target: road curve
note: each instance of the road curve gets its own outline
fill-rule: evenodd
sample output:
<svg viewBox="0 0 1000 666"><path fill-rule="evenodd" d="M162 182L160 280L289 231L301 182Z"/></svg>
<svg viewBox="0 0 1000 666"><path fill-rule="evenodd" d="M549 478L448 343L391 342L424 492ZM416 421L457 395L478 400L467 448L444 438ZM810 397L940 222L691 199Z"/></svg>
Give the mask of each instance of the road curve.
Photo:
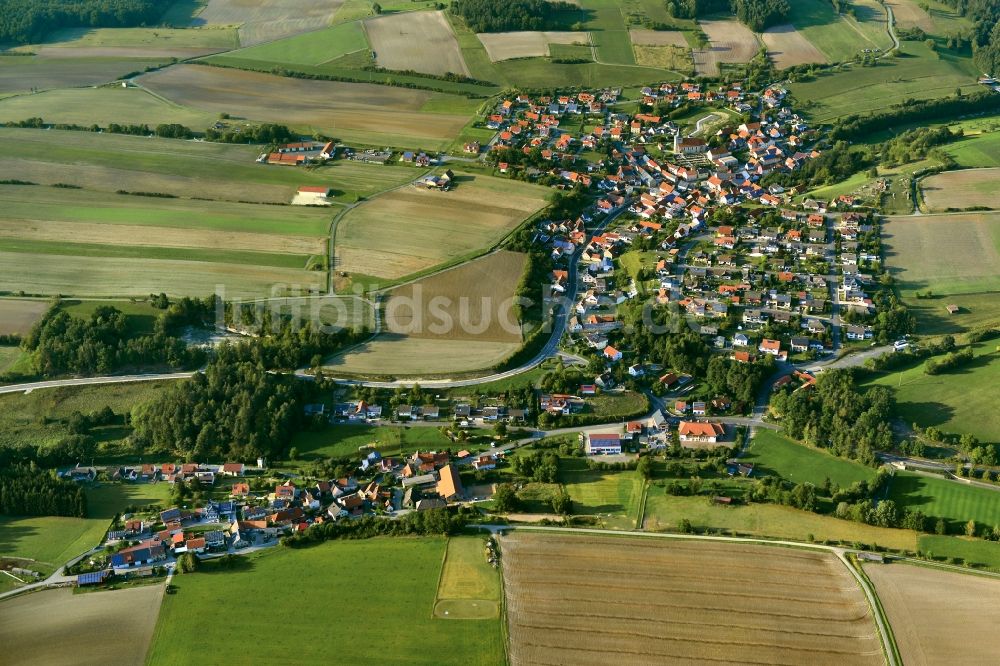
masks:
<svg viewBox="0 0 1000 666"><path fill-rule="evenodd" d="M185 379L191 377L194 372L182 372L155 374L118 375L92 377L72 378L6 385L0 386L0 394L29 393L35 390L72 386L80 386L102 384L112 384Z"/></svg>

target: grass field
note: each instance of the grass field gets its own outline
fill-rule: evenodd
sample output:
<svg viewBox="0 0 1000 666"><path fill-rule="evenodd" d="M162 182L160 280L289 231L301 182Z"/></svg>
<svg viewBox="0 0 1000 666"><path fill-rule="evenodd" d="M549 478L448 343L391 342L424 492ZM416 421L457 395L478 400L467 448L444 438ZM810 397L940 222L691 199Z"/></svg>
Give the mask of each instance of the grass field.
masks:
<svg viewBox="0 0 1000 666"><path fill-rule="evenodd" d="M990 663L1000 649L1000 636L992 632L1000 621L1000 580L903 564L879 565L865 565L865 572L874 585L891 626L903 661L908 666L926 666L942 663Z"/></svg>
<svg viewBox="0 0 1000 666"><path fill-rule="evenodd" d="M908 99L929 99L952 95L958 87L968 94L982 87L975 84L978 73L969 59L932 51L923 42L903 42L898 56L881 60L876 67L847 66L843 71L820 75L812 81L793 83L788 87L812 120L826 123L843 115L863 113L884 109Z"/></svg>
<svg viewBox="0 0 1000 666"><path fill-rule="evenodd" d="M455 187L449 192L431 191L416 187L404 187L375 198L347 212L338 224L334 244L335 270L386 279L397 279L489 247L498 242L520 223L546 205L547 191L542 187L488 176L457 173Z"/></svg>
<svg viewBox="0 0 1000 666"><path fill-rule="evenodd" d="M635 61L630 36L621 5L617 0L579 0L578 5L590 14L584 26L591 33L591 40L595 47L597 62L625 65L634 65Z"/></svg>
<svg viewBox="0 0 1000 666"><path fill-rule="evenodd" d="M960 209L970 207L1000 208L1000 192L997 187L1000 177L1000 168L989 168L985 169L969 169L936 174L920 181L921 195L928 209L933 212L940 212L949 208Z"/></svg>
<svg viewBox="0 0 1000 666"><path fill-rule="evenodd" d="M368 19L363 24L378 66L391 70L409 70L438 75L451 73L469 76L469 71L464 62L457 40L443 11L391 14Z"/></svg>
<svg viewBox="0 0 1000 666"><path fill-rule="evenodd" d="M438 587L434 613L436 617L459 620L466 619L490 619L499 617L500 584L499 574L486 560L486 540L479 537L460 537L450 537Z"/></svg>
<svg viewBox="0 0 1000 666"><path fill-rule="evenodd" d="M0 335L26 335L51 305L46 301L31 299L24 299L2 298L0 302Z"/></svg>
<svg viewBox="0 0 1000 666"><path fill-rule="evenodd" d="M773 474L794 483L806 482L820 487L828 477L833 483L845 488L860 480L873 480L876 471L857 462L834 456L823 450L811 448L793 441L771 430L759 429L755 436L744 459L755 464L754 476Z"/></svg>
<svg viewBox="0 0 1000 666"><path fill-rule="evenodd" d="M618 529L635 527L642 494L643 481L635 471L617 471L609 472L589 469L584 458L566 457L560 460L559 480L564 486L573 501L573 514L598 516L605 526Z"/></svg>
<svg viewBox="0 0 1000 666"><path fill-rule="evenodd" d="M201 29L141 28L74 28L59 30L49 35L44 43L22 47L13 50L34 53L41 57L66 58L93 57L188 58L238 48L239 42L236 28L224 27Z"/></svg>
<svg viewBox="0 0 1000 666"><path fill-rule="evenodd" d="M1000 132L994 131L968 136L943 148L946 152L954 158L960 166L965 168L986 167L1000 167Z"/></svg>
<svg viewBox="0 0 1000 666"><path fill-rule="evenodd" d="M750 545L516 532L501 539L511 665L546 663L598 664L622 659L630 663L733 662L882 664L883 656L868 604L849 571L831 554Z"/></svg>
<svg viewBox="0 0 1000 666"><path fill-rule="evenodd" d="M954 334L989 326L996 326L1000 321L1000 310L997 306L998 292L984 292L986 293L951 295L925 300L909 300L908 305L917 320L917 329L921 334L932 335ZM959 314L951 315L944 309L947 304L959 305Z"/></svg>
<svg viewBox="0 0 1000 666"><path fill-rule="evenodd" d="M69 434L63 421L74 411L88 413L96 411L108 406L117 414L128 412L136 405L152 400L172 382L150 382L63 387L34 391L28 394L18 393L0 395L0 446L15 446L30 443L34 445L45 446L53 444ZM97 439L101 444L124 437L120 427L103 431Z"/></svg>
<svg viewBox="0 0 1000 666"><path fill-rule="evenodd" d="M768 504L753 504L726 507L712 504L707 497L672 497L659 488L650 488L647 496L644 525L646 529L661 530L675 530L680 519L688 519L696 529L714 528L745 535L791 539L808 542L810 535L816 540L828 540L873 544L901 550L916 551L916 533L904 530L881 528L798 510L790 507Z"/></svg>
<svg viewBox="0 0 1000 666"><path fill-rule="evenodd" d="M324 369L328 375L337 376L342 374L385 377L404 376L416 379L448 375L452 376L468 373L473 373L494 367L520 348L520 343L478 341L474 340L421 338L385 334L359 346L344 355L334 357L325 362Z"/></svg>
<svg viewBox="0 0 1000 666"><path fill-rule="evenodd" d="M351 53L367 49L368 45L362 26L358 21L334 26L271 42L233 51L230 56L270 63L300 65L319 65Z"/></svg>
<svg viewBox="0 0 1000 666"><path fill-rule="evenodd" d="M304 431L296 434L291 445L298 449L302 461L311 461L329 458L358 457L360 450L376 449L385 456L402 455L421 450L443 450L453 447L453 442L435 428L423 427L388 426L373 426L349 424L340 424L320 431Z"/></svg>
<svg viewBox="0 0 1000 666"><path fill-rule="evenodd" d="M19 55L21 56L0 56L0 94L18 93L59 88L94 86L114 81L128 74L167 63L169 58L119 58L73 57L57 58Z"/></svg>
<svg viewBox="0 0 1000 666"><path fill-rule="evenodd" d="M871 383L892 388L896 398L896 413L907 423L916 423L922 427L934 426L946 432L973 434L986 441L1000 442L1000 421L993 406L993 389L1000 380L1000 353L995 352L995 342L976 346L974 360L958 369L937 375L926 375L922 362L912 367L880 376Z"/></svg>
<svg viewBox="0 0 1000 666"><path fill-rule="evenodd" d="M967 521L974 520L977 524L991 528L1000 523L1000 490L972 486L941 478L902 472L897 472L890 485L889 497L895 500L898 506L915 508L929 516L946 519L955 533L959 533Z"/></svg>
<svg viewBox="0 0 1000 666"><path fill-rule="evenodd" d="M930 290L939 295L974 293L1000 290L1000 213L967 213L965 214L928 215L917 217L890 217L883 227L886 263L898 281L904 296L912 296L913 292Z"/></svg>
<svg viewBox="0 0 1000 666"><path fill-rule="evenodd" d="M242 70L195 65L180 65L141 76L141 84L175 104L215 114L226 113L261 121L279 122L307 130L322 131L342 138L371 144L432 149L446 145L465 125L471 114L420 113L419 109L431 98L448 96L441 93L366 84L296 79ZM274 105L274 99L296 99L295 105Z"/></svg>
<svg viewBox="0 0 1000 666"><path fill-rule="evenodd" d="M267 42L312 30L330 23L345 0L309 0L305 2L294 0L208 0L204 7L190 23L195 26L239 25L239 42L245 46Z"/></svg>
<svg viewBox="0 0 1000 666"><path fill-rule="evenodd" d="M214 571L212 565L205 565L206 572L173 579L179 592L164 599L148 662L156 664L190 663L229 664L233 657L225 650L206 650L204 645L254 641L254 659L264 662L286 660L294 653L296 661L318 663L335 653L338 659L351 663L370 661L375 649L380 664L431 664L494 665L502 662L504 653L500 620L458 620L434 618L433 611L447 541L442 538L398 538L331 542L300 550L274 548L248 556L243 565L231 571ZM332 620L328 612L302 612L303 608L319 609L328 607L332 593L341 609L364 609L378 621ZM216 622L236 608L252 608L267 598L270 612L245 612L238 623ZM274 632L274 615L296 616L296 631ZM386 631L392 631L392 640L386 640ZM266 642L255 638L267 634Z"/></svg>
<svg viewBox="0 0 1000 666"><path fill-rule="evenodd" d="M150 643L164 593L164 585L145 585L122 590L75 594L73 589L49 590L25 595L0 603L0 639L14 664L96 664L119 663L139 664L143 662Z"/></svg>
<svg viewBox="0 0 1000 666"><path fill-rule="evenodd" d="M12 157L0 165L0 179L16 179L47 185L62 183L105 192L125 191L166 193L179 197L249 202L288 203L301 185L321 185L331 187L336 201L352 202L409 181L415 173L409 167L368 164L345 160L332 161L322 166L299 170L254 163L262 148L253 146L82 132L3 128L0 132L0 148L12 154L16 152L30 153L30 157Z"/></svg>
<svg viewBox="0 0 1000 666"><path fill-rule="evenodd" d="M887 0L886 4L892 7L897 26L901 28L908 28L917 27L932 35L940 37L963 32L971 27L970 21L956 12L954 8L935 0Z"/></svg>
<svg viewBox="0 0 1000 666"><path fill-rule="evenodd" d="M733 18L721 20L700 20L699 25L709 39L708 48L693 50L693 57L696 70L699 75L714 76L718 74L720 63L747 63L756 54L760 47L757 36L744 25Z"/></svg>
<svg viewBox="0 0 1000 666"><path fill-rule="evenodd" d="M328 214L318 209L116 195L72 189L25 186L0 187L0 203L7 213L0 225L0 290L40 294L95 295L145 295L162 291L176 295L207 295L221 286L235 294L267 294L273 285L321 285L326 275L305 270L311 256L325 255Z"/></svg>
<svg viewBox="0 0 1000 666"><path fill-rule="evenodd" d="M864 49L880 48L885 49L891 48L892 43L886 28L884 10L876 5L858 4L853 6L859 16L859 21L837 14L832 5L824 0L796 0L791 6L790 22L797 28L804 38L826 56L832 62L839 62L853 59ZM876 23L876 30L866 30L859 27L866 19Z"/></svg>
<svg viewBox="0 0 1000 666"><path fill-rule="evenodd" d="M1000 544L979 539L961 537L934 535L927 535L919 536L919 549L926 555L930 555L936 558L955 558L965 563L991 568L995 571L1000 571Z"/></svg>

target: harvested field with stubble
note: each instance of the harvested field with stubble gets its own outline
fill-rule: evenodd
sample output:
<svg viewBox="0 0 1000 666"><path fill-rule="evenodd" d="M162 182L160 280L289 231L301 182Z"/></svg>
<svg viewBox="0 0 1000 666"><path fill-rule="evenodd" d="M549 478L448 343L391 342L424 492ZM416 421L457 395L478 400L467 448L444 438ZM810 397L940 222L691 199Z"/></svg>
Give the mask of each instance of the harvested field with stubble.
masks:
<svg viewBox="0 0 1000 666"><path fill-rule="evenodd" d="M26 335L47 310L51 306L47 301L38 300L5 298L0 300L0 335Z"/></svg>
<svg viewBox="0 0 1000 666"><path fill-rule="evenodd" d="M630 29L629 34L633 45L654 46L675 46L684 48L688 48L687 42L682 32L678 31L642 29Z"/></svg>
<svg viewBox="0 0 1000 666"><path fill-rule="evenodd" d="M995 630L1000 622L1000 580L924 567L893 563L889 565L866 565L864 569L875 588L893 631L903 663L909 666L929 666L935 664L994 664L1000 649L1000 637Z"/></svg>
<svg viewBox="0 0 1000 666"><path fill-rule="evenodd" d="M463 59L456 37L442 11L428 12L412 12L382 16L366 20L364 26L371 48L375 55L377 65L386 69L404 71L408 70L437 75L452 73L468 76L470 72Z"/></svg>
<svg viewBox="0 0 1000 666"><path fill-rule="evenodd" d="M126 74L168 62L168 58L156 58L154 53L144 58L96 57L74 57L70 54L63 58L30 56L0 56L0 93L27 92L33 88L37 90L98 85L114 81Z"/></svg>
<svg viewBox="0 0 1000 666"><path fill-rule="evenodd" d="M762 33L762 38L771 59L779 69L783 69L800 64L815 63L825 63L829 61L824 54L811 43L791 24L770 27Z"/></svg>
<svg viewBox="0 0 1000 666"><path fill-rule="evenodd" d="M684 662L859 664L883 665L882 646L866 599L848 569L831 554L754 545L657 539L545 534L516 531L500 539L509 632L509 655L511 665L570 663L580 666L612 663L649 664Z"/></svg>
<svg viewBox="0 0 1000 666"><path fill-rule="evenodd" d="M227 113L256 120L285 123L291 126L315 128L347 138L356 130L387 145L393 145L395 137L425 141L429 144L451 140L460 133L468 120L467 115L422 113L418 110L432 98L449 97L440 93L369 84L297 79L241 70L198 65L179 65L140 76L141 84L177 104L215 113ZM276 104L274 100L295 100L294 104Z"/></svg>
<svg viewBox="0 0 1000 666"><path fill-rule="evenodd" d="M484 46L491 61L496 62L511 59L533 57L546 57L550 55L549 44L590 44L590 34L585 32L557 31L514 31L516 32L480 33L476 35Z"/></svg>
<svg viewBox="0 0 1000 666"><path fill-rule="evenodd" d="M329 23L338 9L344 4L344 0L210 0L191 23L196 26L239 26L239 37L241 45L246 46L278 39L324 27Z"/></svg>
<svg viewBox="0 0 1000 666"><path fill-rule="evenodd" d="M709 48L692 50L697 74L712 76L719 75L719 63L748 63L760 48L757 36L744 25L733 18L732 20L704 20L697 22L709 39Z"/></svg>
<svg viewBox="0 0 1000 666"><path fill-rule="evenodd" d="M413 274L493 245L524 220L546 205L547 190L542 187L488 176L456 174L456 186L450 191L432 191L416 186L406 186L374 198L348 211L338 224L334 245L336 270L391 280Z"/></svg>
<svg viewBox="0 0 1000 666"><path fill-rule="evenodd" d="M5 663L22 665L57 666L61 665L74 666L117 664L139 664L144 662L156 622L164 589L164 585L149 585L120 590L77 594L68 588L31 593L0 603L0 641L4 645Z"/></svg>
<svg viewBox="0 0 1000 666"><path fill-rule="evenodd" d="M921 193L928 209L935 212L943 211L949 208L960 208L977 207L1000 208L1000 168L985 168L943 172L920 180Z"/></svg>
<svg viewBox="0 0 1000 666"><path fill-rule="evenodd" d="M514 292L524 270L527 255L506 251L500 251L392 290L385 301L384 326L389 333L436 339L464 339L488 342L521 342L521 334L513 305Z"/></svg>

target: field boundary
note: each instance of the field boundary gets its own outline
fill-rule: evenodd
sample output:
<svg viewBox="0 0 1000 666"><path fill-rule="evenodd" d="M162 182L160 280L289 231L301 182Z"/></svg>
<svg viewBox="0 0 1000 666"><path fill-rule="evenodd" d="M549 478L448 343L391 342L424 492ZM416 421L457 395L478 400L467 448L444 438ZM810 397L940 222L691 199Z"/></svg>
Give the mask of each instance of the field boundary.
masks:
<svg viewBox="0 0 1000 666"><path fill-rule="evenodd" d="M871 595L866 594L873 612L881 618L885 631L885 643L882 649L890 649L892 653L892 659L888 660L891 664L894 659L896 664L902 664L902 660L891 624L874 585L854 555L846 557L847 566L855 573L856 578L871 590Z"/></svg>

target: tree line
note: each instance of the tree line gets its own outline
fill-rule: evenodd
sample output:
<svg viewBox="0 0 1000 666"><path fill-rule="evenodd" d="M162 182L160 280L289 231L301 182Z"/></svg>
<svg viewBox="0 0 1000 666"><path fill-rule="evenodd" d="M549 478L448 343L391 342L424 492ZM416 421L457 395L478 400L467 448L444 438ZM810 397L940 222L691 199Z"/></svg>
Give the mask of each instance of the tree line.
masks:
<svg viewBox="0 0 1000 666"><path fill-rule="evenodd" d="M83 489L75 483L56 478L53 473L45 471L32 464L20 464L11 466L0 466L0 514L36 516L66 516L83 518L87 516L87 500Z"/></svg>
<svg viewBox="0 0 1000 666"><path fill-rule="evenodd" d="M565 28L566 16L573 17L581 10L578 6L567 2L543 0L507 0L503 3L492 0L454 0L450 6L450 11L463 19L473 32L535 31Z"/></svg>
<svg viewBox="0 0 1000 666"><path fill-rule="evenodd" d="M0 0L0 41L22 44L42 41L48 34L58 29L80 27L126 27L156 24L168 6L154 0Z"/></svg>
<svg viewBox="0 0 1000 666"><path fill-rule="evenodd" d="M366 539L381 536L455 535L461 532L468 523L479 519L479 514L475 509L464 507L450 507L409 513L399 519L388 519L371 516L365 516L358 520L329 521L319 524L315 524L306 531L282 538L281 545L291 548L300 548L336 539Z"/></svg>
<svg viewBox="0 0 1000 666"><path fill-rule="evenodd" d="M666 7L669 14L677 18L696 19L710 14L728 10L735 15L738 20L746 25L752 30L760 32L771 26L787 22L790 9L787 0L666 0Z"/></svg>
<svg viewBox="0 0 1000 666"><path fill-rule="evenodd" d="M0 126L10 127L44 129L52 128L59 130L103 132L136 136L156 136L162 138L189 139L199 136L198 132L186 126L176 123L164 123L151 128L148 124L130 124L110 123L104 128L97 124L85 125L61 123L47 123L42 117L32 117L23 120L4 123ZM210 142L271 145L297 141L299 136L291 131L287 126L273 123L239 127L207 128L202 135Z"/></svg>

